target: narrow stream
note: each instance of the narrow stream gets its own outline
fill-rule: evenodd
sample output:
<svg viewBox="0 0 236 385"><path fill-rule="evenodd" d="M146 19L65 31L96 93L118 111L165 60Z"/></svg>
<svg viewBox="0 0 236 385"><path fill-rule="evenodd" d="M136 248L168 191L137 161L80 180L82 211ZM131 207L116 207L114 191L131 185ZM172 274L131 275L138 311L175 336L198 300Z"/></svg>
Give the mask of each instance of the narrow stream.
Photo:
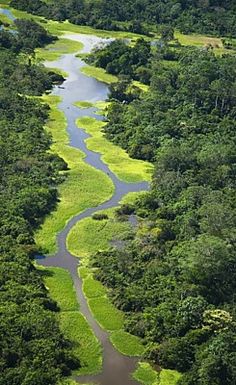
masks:
<svg viewBox="0 0 236 385"><path fill-rule="evenodd" d="M78 117L85 116L95 117L98 119L104 119L96 113L96 108L90 108L85 110L77 108L72 104L77 101L84 100L93 103L97 101L106 100L108 93L108 88L105 84L83 74L79 69L86 64L74 54L67 54L62 56L58 61L44 63L49 67L60 68L68 73L68 77L60 87L55 86L52 93L62 98L62 102L58 105L65 115L67 120L67 128L70 140L70 145L83 151L86 155L85 162L99 170L109 175L115 187L115 191L111 199L96 207L87 209L86 211L74 217L69 221L64 229L57 235L58 251L54 256L46 257L42 256L37 258L37 262L44 266L53 266L61 267L68 270L72 277L76 291L81 313L85 316L90 326L101 343L103 352L103 368L101 373L97 375L85 376L74 376L73 378L79 383L94 383L102 385L139 385L131 376L135 369L138 359L125 356L121 354L114 348L109 339L109 334L98 325L90 311L82 290L82 282L78 275L79 258L72 256L66 248L66 239L69 232L74 225L80 220L90 216L96 211L117 206L123 196L130 192L136 192L148 189L148 183L126 183L121 181L113 174L109 168L101 159L101 155L87 149L85 139L89 137L82 129L78 129L75 122ZM95 36L74 34L68 34L63 37L80 41L84 44L83 53L90 52L93 47L99 43L107 42L107 39L102 39ZM14 19L14 17L10 11L0 8L0 13L6 14L9 18Z"/></svg>

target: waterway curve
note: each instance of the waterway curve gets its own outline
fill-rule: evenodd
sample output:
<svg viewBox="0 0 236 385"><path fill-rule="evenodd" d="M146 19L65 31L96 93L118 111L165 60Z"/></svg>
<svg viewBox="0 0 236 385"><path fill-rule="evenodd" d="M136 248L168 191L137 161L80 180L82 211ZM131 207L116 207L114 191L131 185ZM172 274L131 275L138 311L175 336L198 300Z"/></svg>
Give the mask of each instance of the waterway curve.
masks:
<svg viewBox="0 0 236 385"><path fill-rule="evenodd" d="M69 271L73 280L81 312L86 318L94 333L101 343L103 352L103 368L101 373L97 375L85 376L73 376L78 383L97 383L101 385L138 385L137 381L132 378L131 374L135 369L139 358L125 356L118 352L111 343L109 339L109 334L101 328L92 315L82 289L82 281L78 275L78 271L79 259L72 255L67 249L66 242L67 236L72 227L80 220L90 216L97 211L117 206L124 195L130 192L135 192L147 190L149 186L147 182L135 183L127 183L120 180L101 159L101 154L92 151L87 148L85 140L90 136L76 126L76 120L82 116L90 116L99 119L104 119L96 113L96 108L91 108L84 110L74 106L74 103L80 100L84 100L94 103L101 100L106 100L109 86L83 74L79 69L86 64L74 54L67 54L60 57L57 61L51 62L47 62L46 66L60 69L68 73L68 77L60 87L54 87L53 94L61 97L61 101L58 107L65 114L67 122L67 130L69 135L70 145L84 152L85 156L84 161L93 167L107 174L113 182L115 190L113 196L107 201L96 207L90 208L69 220L65 227L57 236L58 251L54 256L46 257L42 256L37 258L37 263L46 266L52 266L61 267ZM88 35L78 35L73 39L82 40L84 47L83 52L88 52L97 44L102 43L108 40ZM69 34L66 38L73 38Z"/></svg>

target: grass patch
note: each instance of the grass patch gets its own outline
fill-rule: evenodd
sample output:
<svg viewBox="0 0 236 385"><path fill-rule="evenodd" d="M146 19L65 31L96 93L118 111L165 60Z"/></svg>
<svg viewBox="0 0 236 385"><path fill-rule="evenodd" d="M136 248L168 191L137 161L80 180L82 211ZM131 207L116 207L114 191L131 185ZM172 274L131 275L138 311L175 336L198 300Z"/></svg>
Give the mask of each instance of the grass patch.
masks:
<svg viewBox="0 0 236 385"><path fill-rule="evenodd" d="M102 368L102 357L101 346L99 342L93 333L91 329L83 315L77 311L78 312L65 312L60 314L60 325L64 335L73 343L72 349L74 354L80 359L81 367L76 372L77 375L94 374L100 372Z"/></svg>
<svg viewBox="0 0 236 385"><path fill-rule="evenodd" d="M36 49L36 55L37 59L44 61L46 60L51 61L57 60L61 55L66 54L72 53L80 51L83 47L83 43L72 40L61 38L54 43L48 45L44 48L42 48Z"/></svg>
<svg viewBox="0 0 236 385"><path fill-rule="evenodd" d="M79 102L75 102L74 105L82 109L86 109L89 108L94 107L94 104L90 102L86 101L77 101Z"/></svg>
<svg viewBox="0 0 236 385"><path fill-rule="evenodd" d="M192 34L187 35L183 34L180 32L176 31L175 34L175 38L179 41L181 45L201 46L204 46L210 44L214 47L218 47L221 48L223 47L222 43L221 38L213 37L209 37L204 35Z"/></svg>
<svg viewBox="0 0 236 385"><path fill-rule="evenodd" d="M77 301L76 294L73 283L70 273L66 270L61 268L55 267L43 268L41 267L39 268L42 273L46 287L48 288L50 293L50 297L57 302L62 312L70 311L74 311L80 309Z"/></svg>
<svg viewBox="0 0 236 385"><path fill-rule="evenodd" d="M144 362L140 362L137 368L133 374L133 377L139 382L144 385L159 385L159 376L157 372L153 369L149 363Z"/></svg>
<svg viewBox="0 0 236 385"><path fill-rule="evenodd" d="M105 138L103 132L103 128L106 123L90 117L84 117L77 119L77 126L83 129L92 136L86 140L87 147L91 150L102 154L102 160L108 165L112 172L116 174L119 179L127 182L131 182L150 181L153 168L153 165L145 161L130 158L126 151L122 149L118 146L112 143Z"/></svg>
<svg viewBox="0 0 236 385"><path fill-rule="evenodd" d="M90 217L83 219L76 224L71 230L68 235L67 240L67 248L73 255L83 257L87 257L97 252L106 250L110 248L110 242L114 239L121 239L130 231L131 227L128 221L124 222L118 221L115 217L115 209L113 208L107 210L99 211L99 213L103 213L108 215L108 219L99 220L95 220Z"/></svg>
<svg viewBox="0 0 236 385"><path fill-rule="evenodd" d="M174 370L163 369L160 373L159 385L176 385L178 381L181 378L182 374Z"/></svg>
<svg viewBox="0 0 236 385"><path fill-rule="evenodd" d="M68 135L66 131L66 120L62 111L58 110L57 105L60 100L57 96L47 95L42 98L51 106L50 119L47 125L46 130L52 135L53 143L51 147L51 151L56 153L65 160L70 170L64 172L68 178L59 186L59 195L60 199L56 211L52 212L46 219L43 225L36 234L35 238L37 245L41 248L43 252L51 254L55 252L57 248L56 241L56 234L64 228L69 219L90 207L95 207L108 199L112 196L114 189L113 183L107 175L100 171L88 165L84 161L84 153L68 145Z"/></svg>
<svg viewBox="0 0 236 385"><path fill-rule="evenodd" d="M112 343L118 351L125 355L132 356L141 356L144 352L144 347L142 344L140 339L136 336L130 334L122 330L121 330L111 333L110 339Z"/></svg>
<svg viewBox="0 0 236 385"><path fill-rule="evenodd" d="M87 275L83 282L83 290L87 298L94 298L106 296L107 292L107 291L103 285L98 281L96 281L90 274L89 276Z"/></svg>
<svg viewBox="0 0 236 385"><path fill-rule="evenodd" d="M75 356L79 358L81 366L75 374L95 374L102 370L102 361L101 346L83 315L78 310L79 306L77 301L76 294L71 277L69 272L61 268L46 268L37 266L43 275L45 284L49 290L50 295L58 304L61 310L58 314L58 318L61 329L66 338L68 338L72 343L72 349ZM70 379L65 379L61 384L71 384L65 381L70 381Z"/></svg>
<svg viewBox="0 0 236 385"><path fill-rule="evenodd" d="M133 374L133 377L142 384L145 385L176 385L178 381L181 377L180 373L174 370L170 370L164 369L159 372L156 372L149 363L145 362L140 362L136 370Z"/></svg>
<svg viewBox="0 0 236 385"><path fill-rule="evenodd" d="M118 81L118 79L116 76L109 74L102 68L91 66L85 66L80 69L81 71L81 72L90 77L92 77L96 79L101 82L103 82L109 84L114 83Z"/></svg>
<svg viewBox="0 0 236 385"><path fill-rule="evenodd" d="M122 329L124 320L123 317L123 313L121 312L116 308L111 303L107 297L100 297L98 298L94 298L88 299L88 303L92 313L94 317L102 328L108 331L113 331Z"/></svg>

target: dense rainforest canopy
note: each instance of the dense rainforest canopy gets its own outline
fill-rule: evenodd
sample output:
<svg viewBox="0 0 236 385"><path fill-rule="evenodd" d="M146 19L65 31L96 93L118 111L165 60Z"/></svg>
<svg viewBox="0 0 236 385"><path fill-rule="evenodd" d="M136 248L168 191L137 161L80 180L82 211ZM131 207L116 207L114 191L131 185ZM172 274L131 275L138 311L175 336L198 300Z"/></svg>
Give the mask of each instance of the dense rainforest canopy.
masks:
<svg viewBox="0 0 236 385"><path fill-rule="evenodd" d="M236 154L235 150L236 84L236 55L215 56L211 49L179 48L172 54L168 45L151 50L150 45L139 39L132 49L122 42L115 42L94 52L88 60L120 76L120 83L111 86L110 96L114 102L108 109L108 122L105 128L107 137L124 148L134 157L154 162L155 168L151 190L133 206L125 206L117 211L119 216L135 211L140 218L140 224L133 239L127 242L124 249L101 253L94 256L93 266L97 268L96 276L111 289L110 293L115 304L128 314L126 326L128 331L144 338L146 345L146 356L162 367L179 370L184 373L179 385L231 385L236 383L235 291L236 287L235 226L235 171ZM130 94L130 84L134 78L139 80L145 69L148 73L147 81L150 85L149 91Z"/></svg>
<svg viewBox="0 0 236 385"><path fill-rule="evenodd" d="M11 5L16 8L49 18L59 20L64 20L69 19L72 23L86 25L90 25L96 28L107 29L128 29L134 32L142 32L146 29L145 24L152 25L154 29L159 27L160 24L170 24L175 27L186 33L194 32L236 37L236 5L234 0L157 0L101 0L97 1L85 0L51 0L46 2L42 0L12 0Z"/></svg>
<svg viewBox="0 0 236 385"><path fill-rule="evenodd" d="M71 367L78 364L70 353L70 345L61 334L55 314L58 309L56 303L49 298L41 277L31 261L36 251L32 234L44 217L56 205L57 197L56 185L61 181L58 171L66 167L64 162L58 157L48 152L51 140L42 127L48 117L48 108L33 97L51 88L54 76L41 66L36 66L29 61L28 56L36 46L41 46L54 38L32 21L18 20L16 24L19 33L0 32L0 195L0 278L1 294L0 349L1 353L0 368L1 373L0 384L31 385L55 384L61 376L69 373Z"/></svg>

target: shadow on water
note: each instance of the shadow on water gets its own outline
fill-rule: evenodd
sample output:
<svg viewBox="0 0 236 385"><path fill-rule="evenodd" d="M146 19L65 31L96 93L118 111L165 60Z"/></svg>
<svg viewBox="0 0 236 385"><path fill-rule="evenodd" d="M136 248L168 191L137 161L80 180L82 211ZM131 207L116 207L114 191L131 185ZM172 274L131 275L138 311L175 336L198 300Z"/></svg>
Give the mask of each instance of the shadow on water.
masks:
<svg viewBox="0 0 236 385"><path fill-rule="evenodd" d="M87 383L92 382L104 385L135 385L139 384L130 375L135 369L138 358L132 358L121 354L114 348L109 339L109 334L102 329L93 318L82 290L82 282L78 275L77 268L78 270L79 259L75 257L67 250L66 243L67 236L71 228L79 221L84 218L89 217L95 212L104 209L117 206L123 196L130 192L136 192L148 189L148 183L126 183L121 181L111 172L109 168L101 159L101 155L87 149L85 139L89 137L82 129L78 129L75 122L78 117L85 116L91 116L102 120L102 117L96 115L96 108L91 108L84 110L74 106L74 102L84 100L94 103L94 102L107 99L108 89L107 85L85 75L79 69L86 64L73 54L67 54L62 56L58 61L45 63L49 67L56 67L65 71L70 75L64 82L62 87L55 87L53 91L54 95L60 96L62 100L58 107L65 113L67 121L67 128L70 139L70 145L83 151L86 155L85 161L90 165L108 174L112 180L115 187L114 195L107 201L94 208L90 208L70 220L62 231L57 235L58 251L54 256L48 257L37 256L37 261L39 265L60 267L68 270L72 277L80 307L80 311L86 318L101 343L103 351L103 369L101 373L97 375L85 376L73 376L78 383ZM94 36L80 35L68 35L69 38L78 39L83 42L84 46L83 52L89 52L96 44L108 41Z"/></svg>

